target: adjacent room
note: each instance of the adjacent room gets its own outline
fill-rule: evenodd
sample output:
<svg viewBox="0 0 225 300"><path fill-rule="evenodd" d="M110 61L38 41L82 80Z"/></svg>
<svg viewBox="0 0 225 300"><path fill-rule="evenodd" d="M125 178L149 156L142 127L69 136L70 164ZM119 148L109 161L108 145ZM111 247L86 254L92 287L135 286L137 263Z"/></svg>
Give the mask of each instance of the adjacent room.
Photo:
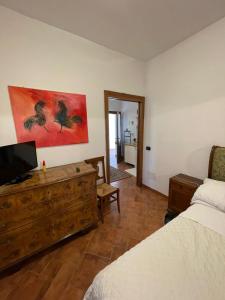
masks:
<svg viewBox="0 0 225 300"><path fill-rule="evenodd" d="M125 101L117 99L109 99L109 108L108 112L109 116L109 137L110 159L110 170L111 182L117 181L129 177L129 174L135 177L137 172L136 170L138 155L137 151L138 139L137 140L138 132L138 102Z"/></svg>
<svg viewBox="0 0 225 300"><path fill-rule="evenodd" d="M225 300L225 295L225 30L225 0L132 0L117 1L39 0L0 0L0 96L1 125L0 130L0 300L197 300Z"/></svg>

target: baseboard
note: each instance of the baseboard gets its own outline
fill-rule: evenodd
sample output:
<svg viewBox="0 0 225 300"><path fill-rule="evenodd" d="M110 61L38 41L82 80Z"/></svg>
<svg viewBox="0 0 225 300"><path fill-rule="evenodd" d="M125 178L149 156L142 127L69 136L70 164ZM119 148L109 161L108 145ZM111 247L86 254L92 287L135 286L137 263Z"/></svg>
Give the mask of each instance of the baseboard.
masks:
<svg viewBox="0 0 225 300"><path fill-rule="evenodd" d="M143 187L161 196L164 198L166 198L164 199L168 201L168 196L167 196L164 194L148 186L144 184L142 184L142 188Z"/></svg>

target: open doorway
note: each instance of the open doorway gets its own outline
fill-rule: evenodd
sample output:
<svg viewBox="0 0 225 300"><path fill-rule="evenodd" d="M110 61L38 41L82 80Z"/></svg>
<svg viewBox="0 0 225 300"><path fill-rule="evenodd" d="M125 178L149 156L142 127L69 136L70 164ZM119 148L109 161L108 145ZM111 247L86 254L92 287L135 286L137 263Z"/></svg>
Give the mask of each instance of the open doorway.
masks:
<svg viewBox="0 0 225 300"><path fill-rule="evenodd" d="M144 112L144 97L118 93L117 92L105 91L105 115L106 137L106 155L107 177L108 182L113 182L115 178L119 178L118 180L131 176L131 175L136 177L137 186L142 186L143 143ZM125 172L125 175L121 174ZM115 175L116 170L116 177Z"/></svg>
<svg viewBox="0 0 225 300"><path fill-rule="evenodd" d="M131 175L136 177L137 155L137 145L138 111L138 103L134 102L126 101L110 98L109 101L109 136L110 158L110 169L111 181L115 181L129 177Z"/></svg>

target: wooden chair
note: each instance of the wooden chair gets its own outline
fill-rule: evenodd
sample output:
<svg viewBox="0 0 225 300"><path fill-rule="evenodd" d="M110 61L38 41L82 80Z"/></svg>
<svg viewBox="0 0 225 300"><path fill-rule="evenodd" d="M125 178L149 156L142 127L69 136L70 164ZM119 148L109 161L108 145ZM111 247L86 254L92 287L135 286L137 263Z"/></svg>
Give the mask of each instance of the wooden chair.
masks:
<svg viewBox="0 0 225 300"><path fill-rule="evenodd" d="M97 171L97 197L99 201L100 216L101 218L102 223L104 223L104 218L103 214L104 204L107 200L110 203L117 201L118 212L120 213L120 205L119 188L117 188L107 183L106 182L105 165L104 160L104 156L100 156L102 157L98 157L85 160L85 162L92 165ZM99 181L103 181L100 184Z"/></svg>

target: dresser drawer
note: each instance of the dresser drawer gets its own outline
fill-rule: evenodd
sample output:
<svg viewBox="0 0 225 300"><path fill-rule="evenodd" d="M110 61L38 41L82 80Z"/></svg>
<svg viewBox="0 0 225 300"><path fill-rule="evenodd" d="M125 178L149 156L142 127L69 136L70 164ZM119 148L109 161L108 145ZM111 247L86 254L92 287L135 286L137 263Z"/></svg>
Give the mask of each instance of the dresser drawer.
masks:
<svg viewBox="0 0 225 300"><path fill-rule="evenodd" d="M15 260L36 252L62 239L94 224L97 222L97 210L96 206L84 205L80 207L74 206L51 215L48 218L42 219L24 226L19 229L0 235L0 253L3 253L2 257L5 265L6 259L11 260Z"/></svg>
<svg viewBox="0 0 225 300"><path fill-rule="evenodd" d="M78 178L69 180L55 184L50 185L46 187L38 188L21 193L17 193L12 196L8 196L0 198L0 233L9 230L14 229L31 222L42 217L47 216L54 211L61 210L76 204L78 206L85 202L94 192L93 181L95 180L95 176L86 176L86 179Z"/></svg>
<svg viewBox="0 0 225 300"><path fill-rule="evenodd" d="M98 221L97 216L97 209L96 202L91 205L86 205L79 209L77 217L78 223L78 227L83 228L83 229L88 227L94 224L97 224Z"/></svg>
<svg viewBox="0 0 225 300"><path fill-rule="evenodd" d="M52 207L54 211L59 211L68 207L76 205L77 206L83 205L86 201L90 201L90 197L94 194L96 193L96 182L95 184L96 179L95 175L90 175L83 179L81 178L77 178L79 179L70 183L68 188L67 184L64 189L64 194L63 192L60 196L56 193L52 195Z"/></svg>
<svg viewBox="0 0 225 300"><path fill-rule="evenodd" d="M52 202L51 197L53 190L51 186L47 187L44 187L40 189L35 189L31 191L25 191L22 193L17 193L13 195L0 198L0 233L9 230L14 229L31 222L39 217L48 216L51 210L52 206Z"/></svg>
<svg viewBox="0 0 225 300"><path fill-rule="evenodd" d="M52 226L51 222L45 221L38 223L34 223L21 227L20 229L11 231L5 234L0 234L0 269L13 263L43 248L52 243Z"/></svg>
<svg viewBox="0 0 225 300"><path fill-rule="evenodd" d="M42 219L24 226L18 229L10 231L0 234L0 269L9 266L13 263L23 258L41 250L68 236L78 232L97 223L97 207L93 204L91 205L84 205L80 207L73 206L68 209L49 216L48 218Z"/></svg>
<svg viewBox="0 0 225 300"><path fill-rule="evenodd" d="M79 207L74 206L74 207L69 208L71 209L65 211L59 212L51 217L52 223L53 224L52 228L53 228L52 232L53 238L54 240L58 240L62 239L71 234L73 234L94 224L97 223L97 206L95 205L90 205L88 202L87 205L83 205Z"/></svg>
<svg viewBox="0 0 225 300"><path fill-rule="evenodd" d="M194 193L192 192L196 190L197 189L192 187L192 186L185 185L181 183L173 181L171 182L173 190L175 190L182 193L182 192L185 193Z"/></svg>
<svg viewBox="0 0 225 300"><path fill-rule="evenodd" d="M191 200L197 188L201 185L203 181L200 179L183 174L179 174L175 176L171 178L170 177L169 192L168 211L171 212L178 214L183 211L187 209L190 205Z"/></svg>
<svg viewBox="0 0 225 300"><path fill-rule="evenodd" d="M170 192L169 202L168 205L169 209L173 211L178 213L183 211L189 207L192 197L193 194L191 193L182 193L180 192L175 189Z"/></svg>
<svg viewBox="0 0 225 300"><path fill-rule="evenodd" d="M53 226L52 227L52 236L54 241L60 240L70 235L79 231L80 229L80 227L78 227L78 220L77 218L78 214L77 209L73 209L73 210L62 212L52 216L51 218Z"/></svg>
<svg viewBox="0 0 225 300"><path fill-rule="evenodd" d="M24 256L24 243L23 236L20 231L13 231L15 232L11 232L6 235L4 235L0 236L0 269L4 266L6 266Z"/></svg>

